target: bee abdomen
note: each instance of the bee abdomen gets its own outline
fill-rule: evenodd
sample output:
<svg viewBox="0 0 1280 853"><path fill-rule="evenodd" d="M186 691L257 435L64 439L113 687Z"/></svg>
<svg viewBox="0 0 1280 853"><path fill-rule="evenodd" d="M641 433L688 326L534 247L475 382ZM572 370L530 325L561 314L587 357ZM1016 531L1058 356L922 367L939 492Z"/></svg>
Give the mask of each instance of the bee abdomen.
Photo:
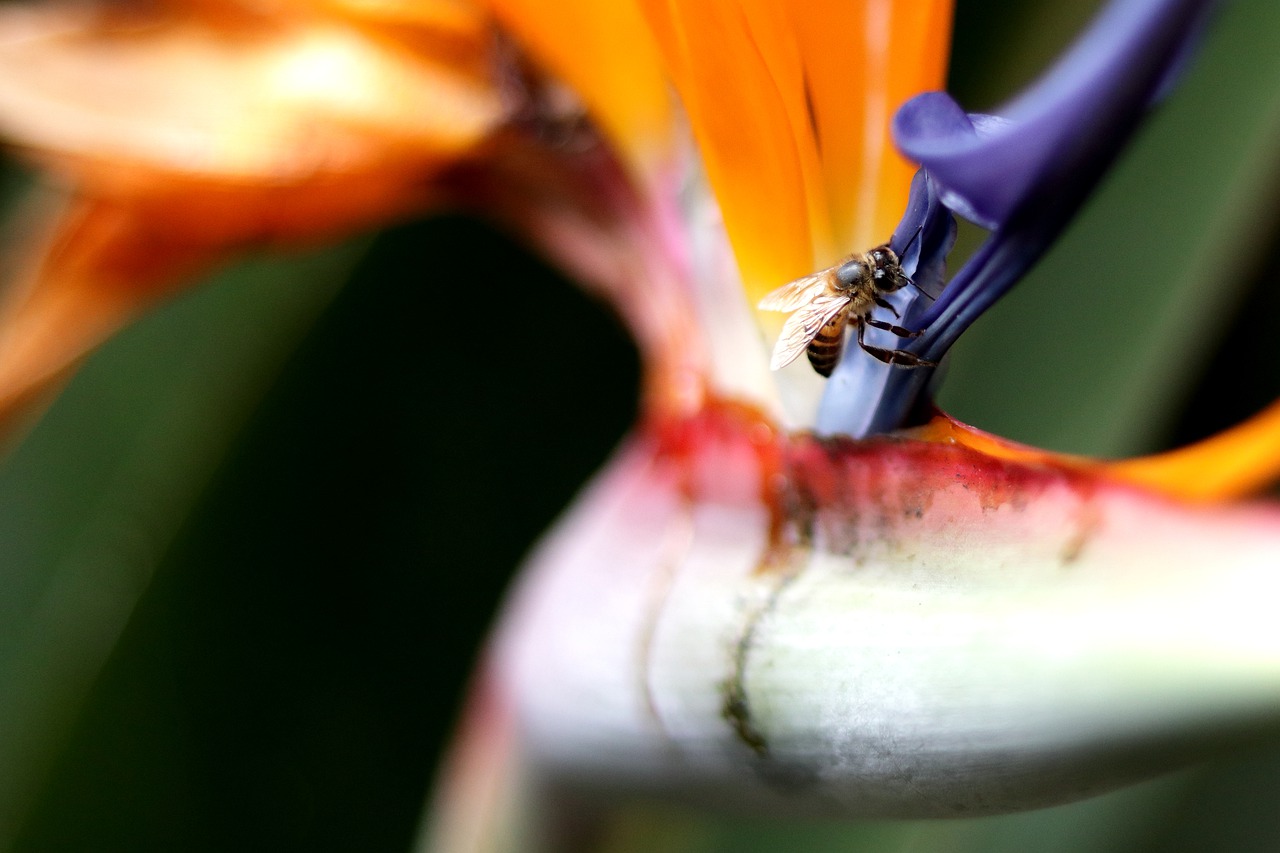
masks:
<svg viewBox="0 0 1280 853"><path fill-rule="evenodd" d="M821 329L807 348L807 357L816 372L825 377L829 377L840 359L842 352L844 339L844 321L842 317L838 323L829 323Z"/></svg>

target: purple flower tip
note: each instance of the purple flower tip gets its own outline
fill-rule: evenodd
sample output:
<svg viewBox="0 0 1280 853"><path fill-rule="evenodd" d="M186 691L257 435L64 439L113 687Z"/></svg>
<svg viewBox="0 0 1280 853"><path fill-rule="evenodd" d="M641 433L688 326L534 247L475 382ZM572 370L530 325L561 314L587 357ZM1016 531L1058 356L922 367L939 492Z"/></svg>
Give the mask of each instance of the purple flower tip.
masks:
<svg viewBox="0 0 1280 853"><path fill-rule="evenodd" d="M921 164L907 209L891 243L918 287L916 297L897 307L907 324L926 333L899 347L926 361L939 362L962 332L1016 282L1039 259L1070 220L1130 138L1146 110L1167 89L1193 47L1214 4L1213 0L1113 0L1051 70L994 115L968 114L945 92L919 94L900 108L891 127L902 153ZM852 343L828 386L818 418L818 432L863 436L900 427L909 420L929 389L928 368L870 364ZM944 263L954 235L953 213L991 231L991 235L949 282L944 282Z"/></svg>
<svg viewBox="0 0 1280 853"><path fill-rule="evenodd" d="M939 185L943 203L956 214L989 229L994 229L1005 216L1023 188L999 179L1004 165L987 155L985 140L974 120L981 117L969 115L945 92L929 92L914 97L901 107L893 119L892 130L899 147L907 157L919 163L928 164L929 173Z"/></svg>

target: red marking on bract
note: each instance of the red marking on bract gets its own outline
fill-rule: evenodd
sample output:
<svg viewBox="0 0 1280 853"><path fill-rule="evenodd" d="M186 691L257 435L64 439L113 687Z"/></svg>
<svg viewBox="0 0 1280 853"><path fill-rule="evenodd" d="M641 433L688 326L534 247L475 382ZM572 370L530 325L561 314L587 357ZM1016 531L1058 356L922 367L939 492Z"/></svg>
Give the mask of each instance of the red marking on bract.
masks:
<svg viewBox="0 0 1280 853"><path fill-rule="evenodd" d="M783 440L781 434L762 411L745 403L721 398L709 398L697 413L684 417L652 418L645 428L658 439L659 457L675 464L682 493L692 502L710 501L733 504L756 503L769 500L770 484L781 469Z"/></svg>
<svg viewBox="0 0 1280 853"><path fill-rule="evenodd" d="M769 515L768 543L758 565L761 572L782 571L793 565L798 552L809 547L819 529L826 547L837 552L853 551L862 535L891 540L902 524L925 518L939 493L958 485L973 497L985 513L1007 506L1020 510L1051 486L1064 486L1088 499L1099 485L1095 477L1079 469L1047 463L1028 464L997 458L959 444L886 436L861 441L842 438L825 439L802 433L788 435L779 431L759 409L731 400L713 399L693 416L651 420L647 428L659 440L660 458L673 464L681 491L689 502L765 507Z"/></svg>
<svg viewBox="0 0 1280 853"><path fill-rule="evenodd" d="M766 507L769 519L768 544L758 566L761 572L770 572L788 565L793 550L787 536L789 513L784 500L787 480L783 468L784 453L788 439L760 409L745 403L724 398L710 397L696 414L684 417L651 418L645 428L659 440L659 458L675 466L680 490L689 503L713 502L728 505Z"/></svg>

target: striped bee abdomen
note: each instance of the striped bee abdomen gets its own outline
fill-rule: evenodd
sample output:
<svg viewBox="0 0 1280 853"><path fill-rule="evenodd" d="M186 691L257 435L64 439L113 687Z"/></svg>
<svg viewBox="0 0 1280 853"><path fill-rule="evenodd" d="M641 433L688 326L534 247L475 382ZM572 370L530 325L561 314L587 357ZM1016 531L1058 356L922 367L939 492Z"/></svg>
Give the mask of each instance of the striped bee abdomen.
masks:
<svg viewBox="0 0 1280 853"><path fill-rule="evenodd" d="M807 347L806 354L814 370L824 377L829 377L841 358L844 341L844 334L848 313L847 309L838 314L823 326Z"/></svg>

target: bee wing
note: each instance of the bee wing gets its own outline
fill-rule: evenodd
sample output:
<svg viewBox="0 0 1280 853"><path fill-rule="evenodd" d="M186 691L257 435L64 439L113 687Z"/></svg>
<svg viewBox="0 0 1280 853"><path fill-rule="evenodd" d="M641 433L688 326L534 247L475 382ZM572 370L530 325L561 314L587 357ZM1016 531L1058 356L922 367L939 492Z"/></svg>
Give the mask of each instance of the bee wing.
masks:
<svg viewBox="0 0 1280 853"><path fill-rule="evenodd" d="M826 292L826 271L797 279L786 284L765 296L758 304L758 309L784 312L796 310L812 302Z"/></svg>
<svg viewBox="0 0 1280 853"><path fill-rule="evenodd" d="M785 323L773 353L770 366L772 370L778 370L795 360L810 344L822 328L848 306L850 301L847 296L820 296L797 310Z"/></svg>

